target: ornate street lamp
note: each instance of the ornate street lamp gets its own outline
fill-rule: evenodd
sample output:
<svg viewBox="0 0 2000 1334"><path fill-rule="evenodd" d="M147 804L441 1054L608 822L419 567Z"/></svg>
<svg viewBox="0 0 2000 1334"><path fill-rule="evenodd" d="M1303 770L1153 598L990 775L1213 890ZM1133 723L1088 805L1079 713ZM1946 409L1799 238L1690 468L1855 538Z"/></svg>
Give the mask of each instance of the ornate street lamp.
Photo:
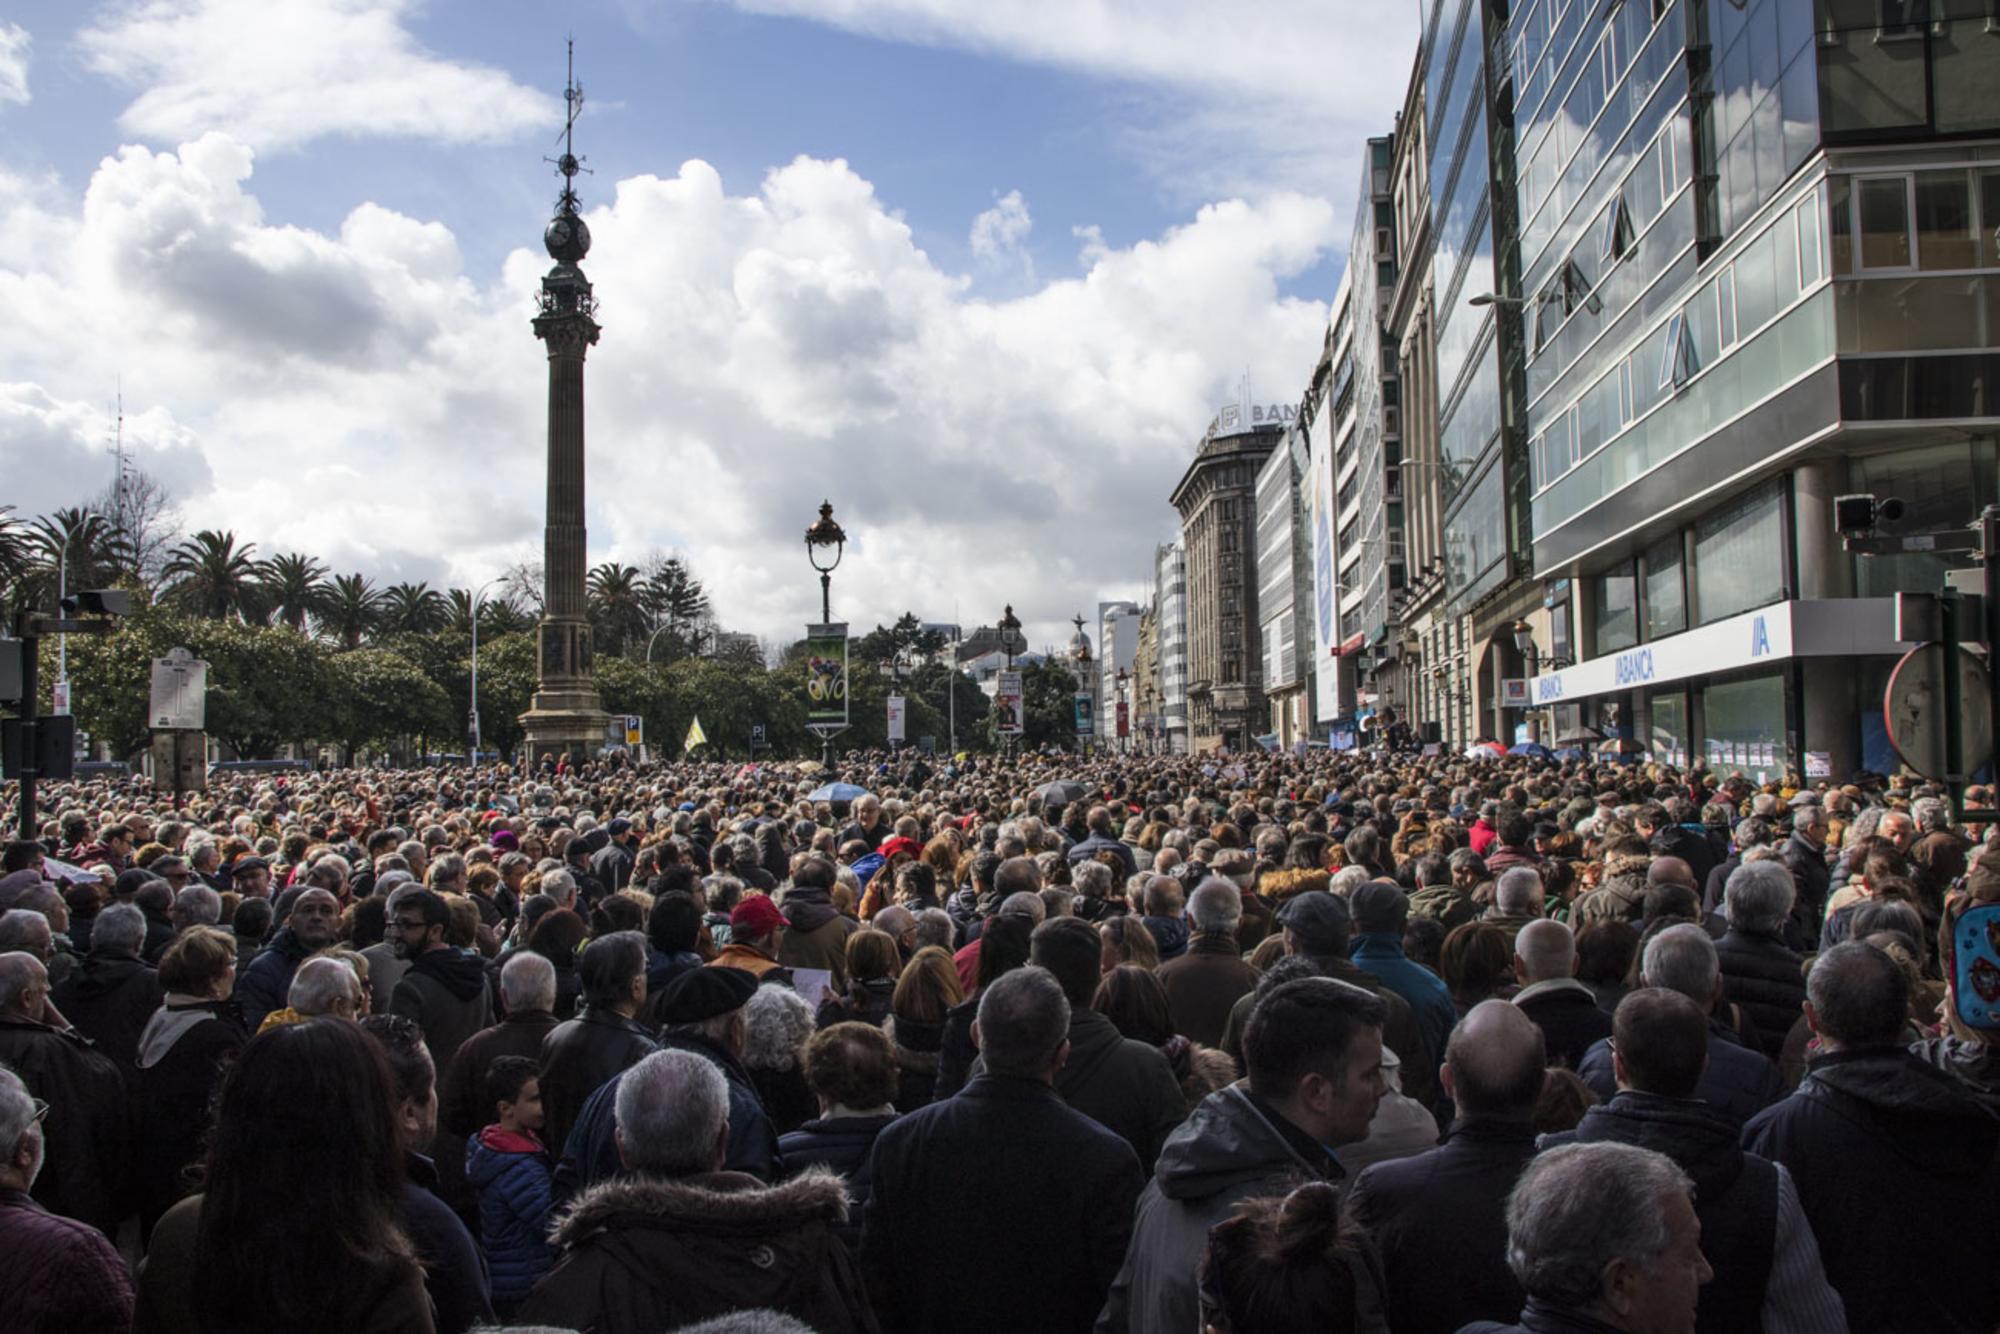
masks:
<svg viewBox="0 0 2000 1334"><path fill-rule="evenodd" d="M820 576L822 587L822 624L830 623L830 575L840 562L844 550L845 534L839 524L834 521L830 501L824 501L819 508L819 520L805 531L805 539L811 563ZM830 559L825 553L830 548Z"/></svg>
<svg viewBox="0 0 2000 1334"><path fill-rule="evenodd" d="M1015 638L1021 631L1022 626L1009 603L997 627L1001 635L1006 655L1007 668L1011 671L1014 652L1013 646Z"/></svg>

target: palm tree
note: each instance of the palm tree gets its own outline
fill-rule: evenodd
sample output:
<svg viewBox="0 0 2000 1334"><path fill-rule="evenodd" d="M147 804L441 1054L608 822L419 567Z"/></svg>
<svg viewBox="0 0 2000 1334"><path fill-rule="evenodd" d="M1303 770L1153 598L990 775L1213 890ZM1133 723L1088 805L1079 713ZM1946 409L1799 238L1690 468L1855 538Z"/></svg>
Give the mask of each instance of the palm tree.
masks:
<svg viewBox="0 0 2000 1334"><path fill-rule="evenodd" d="M520 632L532 629L537 621L508 598L488 598L481 604L481 620L482 634L496 638L505 634Z"/></svg>
<svg viewBox="0 0 2000 1334"><path fill-rule="evenodd" d="M12 506L0 506L0 602L12 602L17 592L22 592L32 567L32 543L29 529L14 517Z"/></svg>
<svg viewBox="0 0 2000 1334"><path fill-rule="evenodd" d="M647 619L644 604L644 581L639 568L614 562L597 566L589 571L586 582L590 610L599 651L610 656L622 656L631 643L646 632Z"/></svg>
<svg viewBox="0 0 2000 1334"><path fill-rule="evenodd" d="M27 533L29 568L26 573L30 598L52 607L60 593L75 589L103 587L113 582L118 574L123 546L112 524L103 514L87 506L59 509L34 521Z"/></svg>
<svg viewBox="0 0 2000 1334"><path fill-rule="evenodd" d="M233 533L205 529L172 549L163 573L170 582L165 596L188 612L217 620L238 616L253 619L258 602L257 585L262 565L253 557L254 544L245 543L239 546Z"/></svg>
<svg viewBox="0 0 2000 1334"><path fill-rule="evenodd" d="M360 573L334 576L328 585L317 614L321 630L338 638L346 649L356 649L377 624L383 595Z"/></svg>
<svg viewBox="0 0 2000 1334"><path fill-rule="evenodd" d="M295 630L303 630L307 616L316 611L326 590L327 567L315 558L297 553L283 553L262 562L259 571L258 601L267 612Z"/></svg>
<svg viewBox="0 0 2000 1334"><path fill-rule="evenodd" d="M446 628L450 618L450 604L444 596L423 582L413 584L405 582L392 586L382 594L378 626L385 632L423 634Z"/></svg>

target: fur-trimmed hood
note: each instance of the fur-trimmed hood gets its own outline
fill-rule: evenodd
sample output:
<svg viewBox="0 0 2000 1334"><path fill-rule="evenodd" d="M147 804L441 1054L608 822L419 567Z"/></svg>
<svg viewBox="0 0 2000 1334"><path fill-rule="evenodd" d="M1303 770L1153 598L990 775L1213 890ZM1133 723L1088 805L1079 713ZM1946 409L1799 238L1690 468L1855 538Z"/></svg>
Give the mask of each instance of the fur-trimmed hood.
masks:
<svg viewBox="0 0 2000 1334"><path fill-rule="evenodd" d="M812 1168L784 1183L768 1186L744 1173L723 1171L677 1179L649 1176L615 1177L598 1182L579 1195L571 1208L550 1226L550 1241L559 1248L573 1248L599 1232L630 1226L695 1230L706 1236L734 1232L762 1235L818 1222L833 1226L848 1220L848 1191L839 1175L823 1168Z"/></svg>

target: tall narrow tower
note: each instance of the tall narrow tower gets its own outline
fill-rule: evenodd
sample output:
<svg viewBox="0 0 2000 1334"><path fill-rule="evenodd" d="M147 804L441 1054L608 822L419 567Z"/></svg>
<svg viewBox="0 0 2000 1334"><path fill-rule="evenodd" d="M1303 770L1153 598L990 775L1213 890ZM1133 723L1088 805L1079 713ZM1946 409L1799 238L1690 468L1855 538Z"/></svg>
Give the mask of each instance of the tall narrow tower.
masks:
<svg viewBox="0 0 2000 1334"><path fill-rule="evenodd" d="M586 613L585 441L584 366L587 350L600 337L591 285L578 266L589 250L590 237L574 187L583 162L573 153L573 129L584 98L574 79L572 45L563 154L555 163L565 183L544 234L545 247L556 264L543 278L533 333L546 344L548 361L547 472L544 612L538 632L538 685L528 712L521 717L530 762L562 752L577 760L595 753L604 743L608 719L593 683L591 632Z"/></svg>

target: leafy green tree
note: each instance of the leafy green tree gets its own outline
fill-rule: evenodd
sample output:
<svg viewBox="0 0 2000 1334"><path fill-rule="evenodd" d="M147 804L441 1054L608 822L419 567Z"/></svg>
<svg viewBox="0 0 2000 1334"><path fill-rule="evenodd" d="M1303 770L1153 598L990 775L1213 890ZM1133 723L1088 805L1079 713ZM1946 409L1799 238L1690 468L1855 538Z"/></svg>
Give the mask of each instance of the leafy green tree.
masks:
<svg viewBox="0 0 2000 1334"><path fill-rule="evenodd" d="M444 691L416 664L397 652L378 648L367 648L327 655L325 665L325 701L321 713L320 736L341 746L343 761L351 763L356 752L372 744L390 746L413 740L421 749L429 739L443 739L454 735L454 722Z"/></svg>
<svg viewBox="0 0 2000 1334"><path fill-rule="evenodd" d="M163 572L167 581L162 600L188 614L221 620L237 617L255 619L262 567L254 557L254 544L238 544L234 533L204 529L172 549Z"/></svg>
<svg viewBox="0 0 2000 1334"><path fill-rule="evenodd" d="M15 592L17 605L53 610L61 592L113 586L118 582L124 548L116 532L104 515L88 507L60 509L35 520L24 532L20 571Z"/></svg>

